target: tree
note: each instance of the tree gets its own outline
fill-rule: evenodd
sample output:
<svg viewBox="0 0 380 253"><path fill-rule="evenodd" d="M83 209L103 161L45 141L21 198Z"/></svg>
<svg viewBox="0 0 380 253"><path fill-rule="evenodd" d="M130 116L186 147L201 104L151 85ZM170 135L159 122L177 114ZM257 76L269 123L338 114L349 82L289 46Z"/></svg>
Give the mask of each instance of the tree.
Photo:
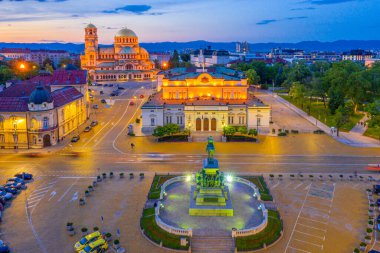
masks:
<svg viewBox="0 0 380 253"><path fill-rule="evenodd" d="M46 66L48 63L54 70L54 63L50 58L46 58L42 63L42 66L44 66L46 70Z"/></svg>
<svg viewBox="0 0 380 253"><path fill-rule="evenodd" d="M329 97L328 106L331 114L335 114L336 110L341 106L344 106L344 94L341 89L340 89L337 87L331 87L329 90Z"/></svg>
<svg viewBox="0 0 380 253"><path fill-rule="evenodd" d="M156 69L160 69L161 67L160 63L158 59L154 59L154 62L153 60Z"/></svg>
<svg viewBox="0 0 380 253"><path fill-rule="evenodd" d="M248 132L247 127L245 126L240 126L237 131L242 134L247 134Z"/></svg>
<svg viewBox="0 0 380 253"><path fill-rule="evenodd" d="M298 82L294 82L290 89L289 94L300 106L301 104L301 108L303 108L304 105L305 89L304 85Z"/></svg>
<svg viewBox="0 0 380 253"><path fill-rule="evenodd" d="M254 69L250 69L246 71L246 76L248 80L248 84L252 85L257 84L260 82L260 76L258 76L258 75Z"/></svg>
<svg viewBox="0 0 380 253"><path fill-rule="evenodd" d="M50 73L53 73L54 71L53 66L52 68L52 64L51 66L48 62L45 66L45 70Z"/></svg>
<svg viewBox="0 0 380 253"><path fill-rule="evenodd" d="M182 54L181 53L180 57L183 63L184 62L190 62L190 54L184 54L186 53Z"/></svg>
<svg viewBox="0 0 380 253"><path fill-rule="evenodd" d="M364 77L364 72L362 71L360 72L355 72L351 74L350 75L347 81L347 83L346 96L349 97L352 102L354 106L354 113L356 113L359 104L369 99L369 96L367 92L369 91L371 87L371 83L366 79Z"/></svg>
<svg viewBox="0 0 380 253"><path fill-rule="evenodd" d="M72 65L73 63L72 59L70 58L65 57L67 58L62 58L59 63L60 64L58 64L60 68L65 68L69 65Z"/></svg>
<svg viewBox="0 0 380 253"><path fill-rule="evenodd" d="M12 70L6 65L2 65L1 67L0 65L0 84L4 84L4 83L12 78L14 74Z"/></svg>
<svg viewBox="0 0 380 253"><path fill-rule="evenodd" d="M258 132L257 133L257 129L251 129L248 131L248 135L250 135L257 136Z"/></svg>
<svg viewBox="0 0 380 253"><path fill-rule="evenodd" d="M180 63L179 59L179 55L177 50L174 50L173 54L169 61L169 68L174 68L179 67L179 63Z"/></svg>
<svg viewBox="0 0 380 253"><path fill-rule="evenodd" d="M232 126L226 126L223 128L223 132L225 136L234 135L236 132L236 128Z"/></svg>
<svg viewBox="0 0 380 253"><path fill-rule="evenodd" d="M348 113L345 107L341 105L340 105L338 109L337 108L336 113L334 117L334 122L337 129L337 136L339 136L339 130L343 125L347 123L348 119Z"/></svg>
<svg viewBox="0 0 380 253"><path fill-rule="evenodd" d="M164 136L166 132L165 133L165 128L162 126L157 126L154 130L152 135L156 137L160 137Z"/></svg>

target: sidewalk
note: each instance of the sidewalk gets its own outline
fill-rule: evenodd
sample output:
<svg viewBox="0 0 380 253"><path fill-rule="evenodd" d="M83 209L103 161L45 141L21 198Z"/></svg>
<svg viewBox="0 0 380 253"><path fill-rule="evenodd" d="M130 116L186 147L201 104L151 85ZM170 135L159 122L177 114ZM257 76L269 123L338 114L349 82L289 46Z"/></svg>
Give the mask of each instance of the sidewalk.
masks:
<svg viewBox="0 0 380 253"><path fill-rule="evenodd" d="M363 123L367 122L368 118L366 114L365 115L350 131L350 133L356 134L360 134L363 135L367 129L368 128L367 124L365 125L359 124L359 122L363 122Z"/></svg>
<svg viewBox="0 0 380 253"><path fill-rule="evenodd" d="M327 134L328 134L336 140L346 145L357 147L375 147L380 148L380 141L374 139L369 137L364 136L360 133L346 132L340 132L339 137L330 135L331 129L326 125L315 118L309 115L305 112L281 97L275 94L275 99L280 103L285 105L298 114L322 130Z"/></svg>

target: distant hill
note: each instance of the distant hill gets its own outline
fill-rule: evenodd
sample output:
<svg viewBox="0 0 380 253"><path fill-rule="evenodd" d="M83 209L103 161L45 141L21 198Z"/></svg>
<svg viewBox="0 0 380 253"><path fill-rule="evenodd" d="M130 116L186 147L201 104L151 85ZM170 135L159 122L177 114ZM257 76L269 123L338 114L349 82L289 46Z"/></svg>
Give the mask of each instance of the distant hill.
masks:
<svg viewBox="0 0 380 253"><path fill-rule="evenodd" d="M380 50L380 40L341 40L337 41L331 42L309 41L305 41L296 43L250 43L251 51L260 52L267 52L274 48L280 47L281 48L293 48L302 49L306 51L330 51L341 52L353 49ZM140 43L142 47L146 48L150 52L163 52L176 50L197 49L209 46L214 49L224 49L230 51L235 51L235 42L211 42L200 40L199 41L181 42L167 42L145 43ZM6 47L19 48L42 49L60 49L69 51L75 53L82 53L85 45L82 43L74 44L76 43L8 43L0 42L0 48ZM109 45L100 45L103 46L111 46Z"/></svg>

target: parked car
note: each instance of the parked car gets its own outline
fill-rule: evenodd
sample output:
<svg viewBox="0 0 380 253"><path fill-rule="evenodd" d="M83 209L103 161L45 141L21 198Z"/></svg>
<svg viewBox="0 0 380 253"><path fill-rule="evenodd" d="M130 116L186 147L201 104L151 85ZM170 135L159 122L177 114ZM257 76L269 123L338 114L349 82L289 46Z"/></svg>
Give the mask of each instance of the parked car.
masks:
<svg viewBox="0 0 380 253"><path fill-rule="evenodd" d="M92 121L91 124L92 127L94 127L98 125L98 121Z"/></svg>
<svg viewBox="0 0 380 253"><path fill-rule="evenodd" d="M380 192L380 185L373 185L373 191L375 194L379 194Z"/></svg>
<svg viewBox="0 0 380 253"><path fill-rule="evenodd" d="M101 103L107 103L105 99L103 99L102 98Z"/></svg>
<svg viewBox="0 0 380 253"><path fill-rule="evenodd" d="M141 94L140 97L141 99L144 98L144 95Z"/></svg>
<svg viewBox="0 0 380 253"><path fill-rule="evenodd" d="M71 140L71 142L78 142L80 140L80 136L78 135L74 136L73 136Z"/></svg>
<svg viewBox="0 0 380 253"><path fill-rule="evenodd" d="M104 239L102 238L96 241L91 243L86 246L85 246L83 250L79 251L81 253L96 253L104 251L108 249L108 245Z"/></svg>
<svg viewBox="0 0 380 253"><path fill-rule="evenodd" d="M104 84L103 87L108 87L108 84Z"/></svg>
<svg viewBox="0 0 380 253"><path fill-rule="evenodd" d="M133 106L134 105L136 104L132 101L130 101L129 105Z"/></svg>
<svg viewBox="0 0 380 253"><path fill-rule="evenodd" d="M119 86L118 89L120 90L124 90L126 88Z"/></svg>
<svg viewBox="0 0 380 253"><path fill-rule="evenodd" d="M5 191L0 191L0 196L2 197L7 201L11 200L13 198L13 194L9 193Z"/></svg>
<svg viewBox="0 0 380 253"><path fill-rule="evenodd" d="M10 250L8 246L1 240L0 241L0 253L10 253Z"/></svg>
<svg viewBox="0 0 380 253"><path fill-rule="evenodd" d="M107 85L110 87L111 87L115 86L112 84Z"/></svg>
<svg viewBox="0 0 380 253"><path fill-rule="evenodd" d="M2 186L0 187L0 191L5 191L14 195L19 193L19 190L17 188L10 186L11 187L4 186L6 187Z"/></svg>
<svg viewBox="0 0 380 253"><path fill-rule="evenodd" d="M96 104L94 104L93 107L93 109L98 109L98 105Z"/></svg>
<svg viewBox="0 0 380 253"><path fill-rule="evenodd" d="M9 182L17 182L23 184L25 184L25 182L22 178L14 177L12 178L10 178L6 181Z"/></svg>
<svg viewBox="0 0 380 253"><path fill-rule="evenodd" d="M119 91L116 90L114 91L109 95L112 96L118 96L119 95Z"/></svg>
<svg viewBox="0 0 380 253"><path fill-rule="evenodd" d="M31 180L33 179L33 175L29 173L23 172L21 173L15 174L14 176L18 178L20 178L26 180Z"/></svg>
<svg viewBox="0 0 380 253"><path fill-rule="evenodd" d="M75 243L74 247L76 251L79 251L86 247L87 245L92 243L96 241L101 238L101 233L98 231L96 231L84 237L79 241L76 243Z"/></svg>
<svg viewBox="0 0 380 253"><path fill-rule="evenodd" d="M103 95L104 93L104 91L100 91L100 95Z"/></svg>
<svg viewBox="0 0 380 253"><path fill-rule="evenodd" d="M92 127L91 129L91 126L87 126L84 130L84 132L88 132L91 131Z"/></svg>
<svg viewBox="0 0 380 253"><path fill-rule="evenodd" d="M3 186L6 187L14 187L19 190L28 188L25 186L27 185L17 182L8 182Z"/></svg>
<svg viewBox="0 0 380 253"><path fill-rule="evenodd" d="M0 205L1 203L4 207L6 203L6 200L3 198L5 197L0 197Z"/></svg>

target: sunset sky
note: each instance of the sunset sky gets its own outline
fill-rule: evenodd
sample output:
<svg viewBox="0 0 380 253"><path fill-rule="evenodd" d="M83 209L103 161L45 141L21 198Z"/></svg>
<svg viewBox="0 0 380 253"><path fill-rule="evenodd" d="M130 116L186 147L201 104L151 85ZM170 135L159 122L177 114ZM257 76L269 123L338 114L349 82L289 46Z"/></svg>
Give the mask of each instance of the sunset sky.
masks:
<svg viewBox="0 0 380 253"><path fill-rule="evenodd" d="M83 29L90 21L99 28L99 43L112 43L114 34L122 27L127 27L135 31L141 42L206 40L211 41L248 41L253 43L258 42L294 42L310 40L331 41L343 39L361 39L365 40L380 39L379 29L380 25L380 0L374 0L149 0L18 0L0 0L0 42L83 42Z"/></svg>

